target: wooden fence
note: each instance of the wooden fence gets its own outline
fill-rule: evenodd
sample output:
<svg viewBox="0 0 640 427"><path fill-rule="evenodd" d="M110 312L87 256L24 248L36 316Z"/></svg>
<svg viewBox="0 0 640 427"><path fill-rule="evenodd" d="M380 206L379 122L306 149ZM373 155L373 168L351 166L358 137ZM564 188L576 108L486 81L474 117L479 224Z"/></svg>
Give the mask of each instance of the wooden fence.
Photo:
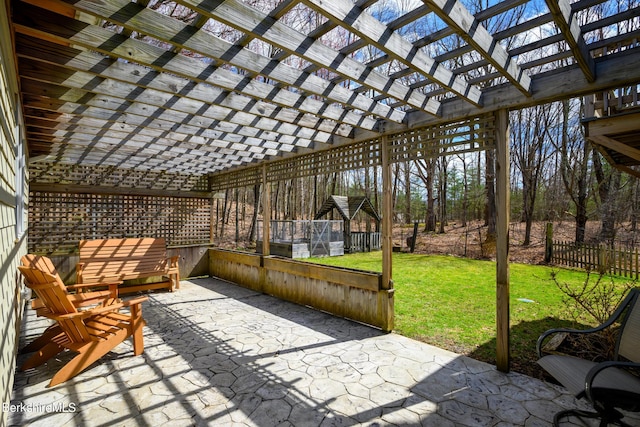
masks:
<svg viewBox="0 0 640 427"><path fill-rule="evenodd" d="M210 273L211 275L260 292L275 296L282 299L378 327L385 331L392 331L394 323L394 289L382 289L382 274L379 273L313 264L291 259L218 249L209 249Z"/></svg>
<svg viewBox="0 0 640 427"><path fill-rule="evenodd" d="M589 270L632 278L637 280L640 275L639 252L637 248L630 249L613 248L609 246L559 241L552 241L549 261L554 264L565 265L571 267L583 268Z"/></svg>
<svg viewBox="0 0 640 427"><path fill-rule="evenodd" d="M368 252L374 250L381 250L381 232L351 232L351 246L349 249L350 253L359 252Z"/></svg>

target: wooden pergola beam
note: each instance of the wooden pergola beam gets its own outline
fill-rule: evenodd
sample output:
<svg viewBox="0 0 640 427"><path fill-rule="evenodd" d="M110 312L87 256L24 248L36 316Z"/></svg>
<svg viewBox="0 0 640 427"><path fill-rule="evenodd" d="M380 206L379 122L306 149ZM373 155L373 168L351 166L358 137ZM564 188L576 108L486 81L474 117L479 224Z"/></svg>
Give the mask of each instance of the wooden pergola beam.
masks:
<svg viewBox="0 0 640 427"><path fill-rule="evenodd" d="M222 68L213 68L199 60L174 53L143 42L115 34L108 30L86 24L51 13L45 10L24 5L14 18L16 32L36 36L46 33L49 38L57 37L61 40L71 39L73 43L109 56L135 62L161 72L173 73L194 81L241 93L256 100L264 100L266 94L271 102L289 108L294 108L307 113L361 127L368 120L365 116L329 106L322 102L254 80L246 81L242 76ZM37 28L36 31L26 24L27 22ZM377 122L371 121L371 127L375 128Z"/></svg>
<svg viewBox="0 0 640 427"><path fill-rule="evenodd" d="M109 166L127 169L152 170L169 170L182 173L194 173L194 169L200 174L213 173L226 170L230 168L244 166L261 160L261 156L235 155L226 155L223 161L215 163L209 159L201 158L194 161L187 159L182 160L167 156L149 156L148 154L134 155L123 153L116 148L105 150L98 149L91 147L66 147L63 152L54 148L49 153L36 156L29 161L43 161L53 163L78 164L102 166Z"/></svg>
<svg viewBox="0 0 640 427"><path fill-rule="evenodd" d="M33 99L25 97L24 108L32 108L59 114L77 115L82 111L82 116L94 118L116 123L121 121L141 127L155 127L159 129L164 129L167 133L173 130L180 121L188 120L188 116L176 117L177 121L172 121L170 117L162 118L149 118L144 115L135 105L131 108L124 102L124 112L100 107L100 102L112 101L115 106L119 104L113 100L101 100L84 104L75 103L70 101L41 99ZM236 139L239 149L254 146L262 148L269 148L288 152L297 150L294 145L254 137L240 136ZM212 145L216 141L207 141L205 145ZM188 138L192 134L184 133L184 138ZM188 122L182 127L188 130ZM224 144L230 144L229 139ZM181 133L174 131L174 135ZM166 114L171 116L176 114Z"/></svg>
<svg viewBox="0 0 640 427"><path fill-rule="evenodd" d="M276 149L268 149L260 147L254 147L246 148L241 145L234 148L234 144L227 143L225 147L178 147L160 137L149 138L113 135L108 131L101 131L91 134L78 131L70 132L59 131L47 134L36 130L29 132L29 136L34 140L34 149L39 145L53 149L59 146L62 151L72 148L73 146L82 147L100 148L106 150L117 148L119 154L138 153L152 156L158 154L177 157L180 162L188 161L224 165L226 155L236 155L240 157L246 157L248 161L251 156L260 156L264 158L274 157L280 152Z"/></svg>
<svg viewBox="0 0 640 427"><path fill-rule="evenodd" d="M618 141L613 138L603 135L589 135L587 138L593 143L609 149L619 153L636 161L640 161L640 150L637 149Z"/></svg>
<svg viewBox="0 0 640 427"><path fill-rule="evenodd" d="M16 49L17 57L31 59L33 64L42 64L40 75L43 79L52 79L56 77L47 75L55 69L51 65L58 66L65 70L77 71L85 75L90 74L110 81L126 83L140 88L151 89L167 94L172 97L184 98L195 105L211 104L212 100L216 100L216 106L237 111L259 118L263 117L280 122L293 124L300 128L344 136L348 138L353 126L340 123L332 119L324 119L314 114L304 113L285 108L203 83L195 83L185 78L159 72L155 70L105 57L92 52L69 48L18 34L19 44ZM60 84L72 84L75 79L70 75L64 75L61 82L51 81ZM375 124L375 120L371 120L362 124L364 128L372 128ZM23 74L28 75L28 70Z"/></svg>
<svg viewBox="0 0 640 427"><path fill-rule="evenodd" d="M327 0L304 0L305 4L322 14L326 15L335 22L340 22L349 26L350 30L393 58L410 67L412 72L421 73L430 80L450 90L469 102L477 106L481 104L481 92L477 87L470 85L460 77L455 75L441 64L437 63L423 51L414 47L412 43L391 30L385 25L359 7L348 2L340 1L330 1L331 5L327 5ZM429 97L430 106L425 106L421 109L437 115L440 103Z"/></svg>
<svg viewBox="0 0 640 427"><path fill-rule="evenodd" d="M133 28L152 37L191 51L199 53L213 59L214 63L227 63L253 72L288 85L295 85L308 92L341 103L348 103L353 107L393 121L401 122L404 116L403 112L394 110L385 105L374 102L369 98L357 94L346 88L329 82L312 74L306 74L299 70L267 57L263 56L211 35L202 30L189 30L192 26L144 7L133 4L127 0L112 0L99 3L87 1L73 2L73 6L84 13L89 13L127 28Z"/></svg>
<svg viewBox="0 0 640 427"><path fill-rule="evenodd" d="M211 198L213 193L201 191L176 191L161 189L130 188L124 187L117 187L86 185L64 184L38 183L30 183L30 191L39 192L73 194L89 194L112 195L127 195L142 196L165 197L196 198Z"/></svg>
<svg viewBox="0 0 640 427"><path fill-rule="evenodd" d="M590 54L587 46L582 35L580 26L572 10L571 5L568 0L545 0L554 21L563 35L573 54L573 56L585 75L587 82L594 82L596 77L594 61Z"/></svg>
<svg viewBox="0 0 640 427"><path fill-rule="evenodd" d="M629 49L624 52L595 60L595 67L598 78L593 82L587 81L581 68L576 65L535 75L532 80L530 97L523 97L521 91L510 85L504 85L487 88L483 90L483 105L480 109L472 107L463 100L455 99L442 103L442 117L436 118L422 112L410 112L407 125L410 128L455 120L465 116L471 117L505 108L515 109L527 107L579 96L588 95L613 88L637 84L640 74L640 49ZM388 127L388 131L394 131L393 125L391 122ZM357 131L355 141L359 140Z"/></svg>
<svg viewBox="0 0 640 427"><path fill-rule="evenodd" d="M267 156L276 156L281 153L277 152L278 144L272 146L261 144L259 140L247 140L247 137L254 138L250 135L232 135L217 131L198 135L178 132L171 130L167 131L160 128L132 124L121 121L113 121L70 114L59 115L49 110L39 109L28 109L25 115L30 121L29 134L38 135L49 137L54 136L63 137L78 133L80 137L84 134L94 137L107 133L110 138L130 139L146 143L152 140L160 140L163 145L174 144L181 149L217 152L226 149L240 150L252 153L263 154Z"/></svg>
<svg viewBox="0 0 640 427"><path fill-rule="evenodd" d="M406 86L372 69L368 69L362 64L317 40L313 39L279 21L274 21L271 17L239 0L226 0L222 2L215 0L178 0L177 2L197 12L208 16L246 33L251 33L254 37L322 67L327 68L359 84L380 92L397 99L422 111L429 105L429 99L417 91L413 91Z"/></svg>
<svg viewBox="0 0 640 427"><path fill-rule="evenodd" d="M88 73L76 72L60 83L46 77L55 74L55 67L49 66L51 74L28 71L29 66L23 63L23 84L27 93L43 96L55 96L58 100L101 108L114 108L113 115L138 114L156 120L164 120L175 123L168 128L174 128L178 125L191 126L196 129L203 128L216 131L224 130L233 134L241 132L248 136L252 135L268 141L273 141L298 147L312 147L318 143L318 148L330 146L333 138L331 134L233 110L220 106L194 101L149 89L143 89L117 81L96 78Z"/></svg>
<svg viewBox="0 0 640 427"><path fill-rule="evenodd" d="M515 86L522 93L529 96L530 92L531 80L528 74L519 67L516 62L485 28L466 8L459 0L422 0L430 6L432 10L462 38L478 52Z"/></svg>

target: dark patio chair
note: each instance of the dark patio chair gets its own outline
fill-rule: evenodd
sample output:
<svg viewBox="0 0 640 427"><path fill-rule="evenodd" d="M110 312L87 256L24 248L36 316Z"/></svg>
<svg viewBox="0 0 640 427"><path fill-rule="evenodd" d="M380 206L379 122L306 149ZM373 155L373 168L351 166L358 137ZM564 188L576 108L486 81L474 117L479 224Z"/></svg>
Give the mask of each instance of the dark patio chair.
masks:
<svg viewBox="0 0 640 427"><path fill-rule="evenodd" d="M640 412L640 378L636 375L640 367L640 306L638 302L640 288L636 288L631 291L609 319L598 327L586 330L556 329L550 330L541 335L537 343L538 363L559 382L578 398L584 398L595 408L594 412L584 411L576 409L561 411L554 416L554 425L558 427L561 418L572 415L580 417L600 419L600 426L612 425L629 426L623 419L625 415L617 409L632 412ZM568 355L550 354L542 357L543 347L547 339L556 333L570 333L585 334L598 332L610 326L616 322L620 323L613 359L599 363Z"/></svg>

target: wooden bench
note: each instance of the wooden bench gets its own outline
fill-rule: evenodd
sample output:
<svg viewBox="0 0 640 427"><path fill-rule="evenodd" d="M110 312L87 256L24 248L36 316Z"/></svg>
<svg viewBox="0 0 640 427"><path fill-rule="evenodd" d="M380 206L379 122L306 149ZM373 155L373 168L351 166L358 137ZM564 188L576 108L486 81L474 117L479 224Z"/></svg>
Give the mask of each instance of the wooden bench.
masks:
<svg viewBox="0 0 640 427"><path fill-rule="evenodd" d="M126 238L124 239L110 239L84 240L79 242L79 263L76 269L76 283L99 283L122 282L127 280L157 277L159 280L154 282L120 287L119 292L124 293L166 288L170 291L179 288L179 278L178 255L168 259L165 238Z"/></svg>

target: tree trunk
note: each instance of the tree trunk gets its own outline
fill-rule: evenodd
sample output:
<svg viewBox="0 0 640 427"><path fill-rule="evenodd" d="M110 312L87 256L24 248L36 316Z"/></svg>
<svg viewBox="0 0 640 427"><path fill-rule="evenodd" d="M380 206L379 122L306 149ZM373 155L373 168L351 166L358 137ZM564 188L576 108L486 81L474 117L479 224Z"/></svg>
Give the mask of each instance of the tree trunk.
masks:
<svg viewBox="0 0 640 427"><path fill-rule="evenodd" d="M436 232L435 198L434 179L435 171L435 167L436 159L428 159L427 162L426 181L427 199L427 208L425 222L425 232Z"/></svg>
<svg viewBox="0 0 640 427"><path fill-rule="evenodd" d="M445 157L440 157L440 167L439 194L438 198L439 200L440 224L438 233L445 234L445 225L447 225L447 162Z"/></svg>
<svg viewBox="0 0 640 427"><path fill-rule="evenodd" d="M251 226L249 231L248 240L250 242L254 241L256 234L256 228L259 208L260 206L261 189L259 184L255 185L254 186L253 214L251 222Z"/></svg>
<svg viewBox="0 0 640 427"><path fill-rule="evenodd" d="M486 194L485 217L485 224L487 227L487 234L491 236L496 236L496 217L495 194L495 151L490 149L485 152L486 158L486 169L485 182Z"/></svg>
<svg viewBox="0 0 640 427"><path fill-rule="evenodd" d="M620 170L616 169L610 169L606 174L599 154L594 152L593 155L593 163L595 175L598 182L598 191L600 199L601 228L599 234L599 241L607 243L612 246L616 235L615 227L617 212L617 201L620 188L621 176Z"/></svg>
<svg viewBox="0 0 640 427"><path fill-rule="evenodd" d="M404 224L411 224L412 220L411 203L411 188L410 169L410 165L409 161L404 163L405 194L405 213Z"/></svg>
<svg viewBox="0 0 640 427"><path fill-rule="evenodd" d="M468 209L469 201L469 190L468 175L466 158L463 154L462 158L463 172L463 192L462 215L462 226L465 227L467 226Z"/></svg>

